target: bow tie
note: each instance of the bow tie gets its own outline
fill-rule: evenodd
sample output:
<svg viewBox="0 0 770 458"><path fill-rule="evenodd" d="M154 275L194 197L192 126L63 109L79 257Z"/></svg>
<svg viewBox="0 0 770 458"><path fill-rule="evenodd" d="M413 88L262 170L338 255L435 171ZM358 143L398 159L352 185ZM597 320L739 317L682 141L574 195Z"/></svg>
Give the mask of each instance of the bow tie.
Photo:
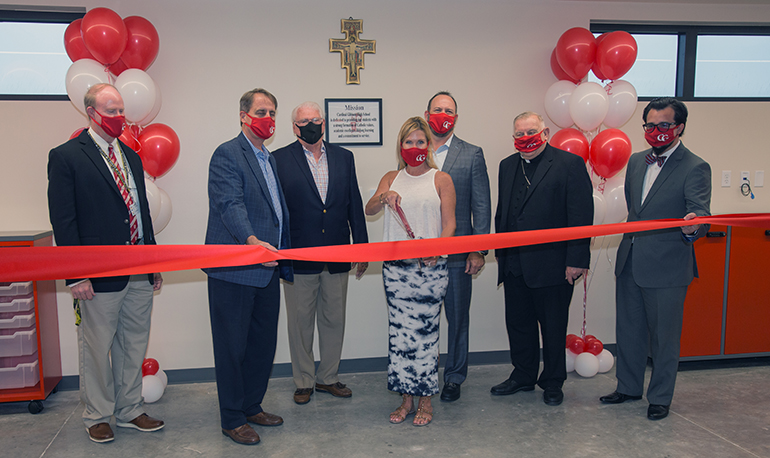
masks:
<svg viewBox="0 0 770 458"><path fill-rule="evenodd" d="M645 157L645 161L647 165L650 165L656 162L657 162L658 166L661 168L666 160L666 156L660 156L653 154L655 153L649 152Z"/></svg>

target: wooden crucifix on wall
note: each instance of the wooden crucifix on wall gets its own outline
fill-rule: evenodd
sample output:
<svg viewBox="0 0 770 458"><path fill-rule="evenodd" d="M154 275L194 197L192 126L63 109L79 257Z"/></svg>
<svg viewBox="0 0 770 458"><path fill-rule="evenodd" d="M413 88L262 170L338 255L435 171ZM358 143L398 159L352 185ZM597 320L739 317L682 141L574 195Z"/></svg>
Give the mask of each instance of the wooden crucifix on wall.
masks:
<svg viewBox="0 0 770 458"><path fill-rule="evenodd" d="M363 19L355 19L351 18L341 20L341 32L345 33L346 37L342 39L329 38L330 48L330 52L340 52L341 56L341 67L347 69L346 80L346 84L360 84L360 69L364 69L364 53L375 53L376 40L363 40L359 39L358 35L363 29Z"/></svg>

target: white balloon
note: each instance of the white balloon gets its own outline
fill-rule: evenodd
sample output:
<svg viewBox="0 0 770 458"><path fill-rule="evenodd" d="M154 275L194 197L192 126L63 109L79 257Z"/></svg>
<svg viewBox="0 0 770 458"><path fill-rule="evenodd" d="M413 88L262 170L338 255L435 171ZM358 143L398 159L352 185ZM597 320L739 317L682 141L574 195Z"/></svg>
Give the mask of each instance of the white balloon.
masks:
<svg viewBox="0 0 770 458"><path fill-rule="evenodd" d="M160 210L157 219L153 219L153 226L155 234L160 233L168 224L171 218L172 214L172 205L171 200L169 196L162 188L158 188L161 197Z"/></svg>
<svg viewBox="0 0 770 458"><path fill-rule="evenodd" d="M569 101L569 112L572 119L579 128L585 131L591 131L599 127L606 116L609 108L609 99L605 90L599 83L587 82L579 85L573 92Z"/></svg>
<svg viewBox="0 0 770 458"><path fill-rule="evenodd" d="M575 363L575 371L583 377L589 378L594 376L598 373L599 365L598 360L596 356L588 352L584 352L576 356Z"/></svg>
<svg viewBox="0 0 770 458"><path fill-rule="evenodd" d="M572 126L573 122L569 108L571 95L577 86L570 81L562 80L551 85L546 92L544 101L545 105L545 109L548 116L557 126L564 128Z"/></svg>
<svg viewBox="0 0 770 458"><path fill-rule="evenodd" d="M109 74L105 66L93 59L79 59L70 66L67 72L65 82L66 90L70 100L73 104L82 114L86 114L84 103L84 96L90 87L102 83L109 83Z"/></svg>
<svg viewBox="0 0 770 458"><path fill-rule="evenodd" d="M145 177L145 185L148 203L150 208L150 212L153 222L157 219L161 208L161 194L159 189L155 183L149 178Z"/></svg>
<svg viewBox="0 0 770 458"><path fill-rule="evenodd" d="M620 185L613 188L605 187L604 197L606 209L605 214L605 223L619 223L628 217L628 211L624 191L624 185Z"/></svg>
<svg viewBox="0 0 770 458"><path fill-rule="evenodd" d="M144 118L138 122L139 125L144 127L152 122L158 114L161 108L162 104L162 99L160 90L156 82L155 85L155 101L152 109L150 113Z"/></svg>
<svg viewBox="0 0 770 458"><path fill-rule="evenodd" d="M614 356L607 349L603 349L601 353L597 357L599 365L598 370L599 373L605 373L609 371L613 367L614 363Z"/></svg>
<svg viewBox="0 0 770 458"><path fill-rule="evenodd" d="M605 85L605 89L609 97L609 108L603 122L608 128L619 128L625 124L633 115L637 107L637 92L632 84L623 80L616 80Z"/></svg>
<svg viewBox="0 0 770 458"><path fill-rule="evenodd" d="M164 390L168 383L168 378L166 373L161 369L159 369L157 373L155 375L162 381L164 388Z"/></svg>
<svg viewBox="0 0 770 458"><path fill-rule="evenodd" d="M573 372L575 369L575 360L577 355L576 355L571 351L567 348L565 348L566 358L566 369L567 373Z"/></svg>
<svg viewBox="0 0 770 458"><path fill-rule="evenodd" d="M155 375L147 375L142 378L142 395L144 398L145 403L153 403L159 400L163 394L165 388L161 379Z"/></svg>
<svg viewBox="0 0 770 458"><path fill-rule="evenodd" d="M135 123L145 118L151 113L156 101L156 85L150 76L145 72L141 70L132 68L124 71L115 82L115 86L120 93L123 99L125 107L125 115L128 122Z"/></svg>
<svg viewBox="0 0 770 458"><path fill-rule="evenodd" d="M594 214L593 225L599 225L603 223L605 218L606 209L606 205L602 193L598 191L595 187L593 191L594 207Z"/></svg>

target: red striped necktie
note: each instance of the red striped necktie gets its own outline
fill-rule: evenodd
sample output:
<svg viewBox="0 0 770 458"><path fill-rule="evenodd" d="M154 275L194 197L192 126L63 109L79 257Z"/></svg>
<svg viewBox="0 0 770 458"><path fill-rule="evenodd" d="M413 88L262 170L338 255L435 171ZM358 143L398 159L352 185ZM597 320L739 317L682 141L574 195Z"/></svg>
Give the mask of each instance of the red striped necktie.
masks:
<svg viewBox="0 0 770 458"><path fill-rule="evenodd" d="M108 151L110 160L114 166L112 169L115 182L128 210L129 215L130 233L130 240L132 245L136 244L139 238L138 221L132 210L134 202L133 198L127 186L128 176L129 170L123 170L126 180L120 175L119 167L119 163L115 154L113 146L109 145Z"/></svg>

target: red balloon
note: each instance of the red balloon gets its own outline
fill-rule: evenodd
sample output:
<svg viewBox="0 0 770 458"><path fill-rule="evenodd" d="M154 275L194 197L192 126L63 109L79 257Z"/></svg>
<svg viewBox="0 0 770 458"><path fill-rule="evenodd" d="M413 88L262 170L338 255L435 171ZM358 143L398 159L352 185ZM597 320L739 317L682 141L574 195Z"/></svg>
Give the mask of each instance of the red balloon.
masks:
<svg viewBox="0 0 770 458"><path fill-rule="evenodd" d="M71 22L65 31L64 36L64 44L68 57L74 62L83 58L95 59L86 47L81 32L82 17Z"/></svg>
<svg viewBox="0 0 770 458"><path fill-rule="evenodd" d="M143 360L142 369L142 376L153 375L157 374L160 368L158 361L152 358L147 358Z"/></svg>
<svg viewBox="0 0 770 458"><path fill-rule="evenodd" d="M70 139L76 138L76 137L80 135L82 131L86 129L87 128L79 128L73 132L69 138Z"/></svg>
<svg viewBox="0 0 770 458"><path fill-rule="evenodd" d="M93 55L96 60L105 65L112 64L118 60L126 47L127 37L128 36L126 27L119 15L112 10L107 8L99 7L91 10L82 18L81 29L83 40L87 49Z"/></svg>
<svg viewBox="0 0 770 458"><path fill-rule="evenodd" d="M161 176L167 172L175 163L179 156L180 148L180 144L178 136L169 126L159 123L147 125L139 135L140 151L137 151L143 162L143 168L150 176L157 177Z"/></svg>
<svg viewBox="0 0 770 458"><path fill-rule="evenodd" d="M596 41L592 33L586 29L581 27L577 27L568 30L562 34L557 43L556 50L556 55L558 63L563 70L572 78L579 81L586 75L593 65L596 55Z"/></svg>
<svg viewBox="0 0 770 458"><path fill-rule="evenodd" d="M122 60L123 59L118 59L117 61L110 65L108 67L109 70L113 75L118 76L123 72L129 68L126 65Z"/></svg>
<svg viewBox="0 0 770 458"><path fill-rule="evenodd" d="M574 334L568 334L566 337L566 347L568 348L570 345L573 340L579 337Z"/></svg>
<svg viewBox="0 0 770 458"><path fill-rule="evenodd" d="M596 55L596 65L602 74L606 76L606 79L615 80L620 78L628 72L634 64L637 56L637 44L632 35L624 31L616 31L606 34L605 38L598 45Z"/></svg>
<svg viewBox="0 0 770 458"><path fill-rule="evenodd" d="M609 79L602 73L597 64L595 60L592 66L591 70L598 79L604 81ZM598 52L598 48L600 44L606 37L608 33L604 33L595 38L597 46L597 54Z"/></svg>
<svg viewBox="0 0 770 458"><path fill-rule="evenodd" d="M572 341L568 347L571 352L577 355L578 355L584 352L585 348L585 343L583 339L579 337L576 336L576 338L572 340Z"/></svg>
<svg viewBox="0 0 770 458"><path fill-rule="evenodd" d="M555 47L551 54L550 61L550 65L553 73L557 78L559 80L567 80L572 82L576 84L580 81L573 78L564 71L559 64L556 55L556 51Z"/></svg>
<svg viewBox="0 0 770 458"><path fill-rule="evenodd" d="M153 63L157 56L159 49L159 38L156 28L146 19L139 16L130 16L123 20L128 33L127 46L120 57L120 61L128 68L134 68L145 70Z"/></svg>
<svg viewBox="0 0 770 458"><path fill-rule="evenodd" d="M130 124L132 125L127 125L119 137L120 141L121 141L134 151L140 153L141 149L141 145L138 138L140 134L141 130L137 124Z"/></svg>
<svg viewBox="0 0 770 458"><path fill-rule="evenodd" d="M606 178L610 178L618 173L627 163L630 157L632 149L631 142L625 133L618 129L613 128L602 131L594 138L590 145L589 160L592 165L595 172L600 176Z"/></svg>
<svg viewBox="0 0 770 458"><path fill-rule="evenodd" d="M585 350L586 351L596 356L598 356L603 350L603 346L602 342L597 339L595 339L586 343Z"/></svg>
<svg viewBox="0 0 770 458"><path fill-rule="evenodd" d="M578 130L573 128L567 128L557 132L551 137L549 142L553 147L564 150L582 157L585 163L589 158L589 142L585 135Z"/></svg>
<svg viewBox="0 0 770 458"><path fill-rule="evenodd" d="M586 335L584 339L584 340L586 343L587 344L592 341L597 340L599 340L593 335Z"/></svg>

